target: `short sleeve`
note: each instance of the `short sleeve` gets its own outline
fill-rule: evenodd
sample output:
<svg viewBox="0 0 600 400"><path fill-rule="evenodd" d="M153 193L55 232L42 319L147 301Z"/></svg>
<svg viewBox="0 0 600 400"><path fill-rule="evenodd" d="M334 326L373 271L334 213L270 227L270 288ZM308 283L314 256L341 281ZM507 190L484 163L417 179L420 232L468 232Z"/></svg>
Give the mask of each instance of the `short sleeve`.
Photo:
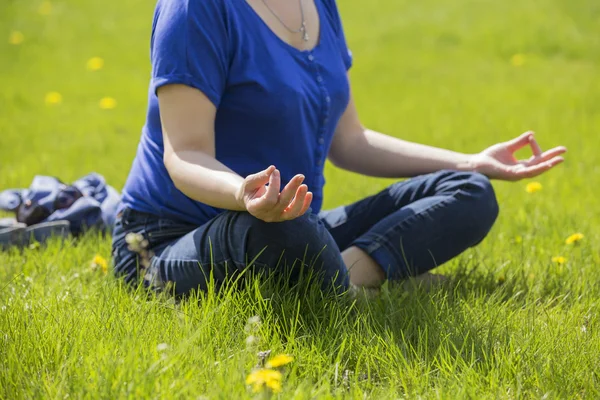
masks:
<svg viewBox="0 0 600 400"><path fill-rule="evenodd" d="M154 93L162 86L169 84L184 84L200 90L218 107L227 82L229 45L225 11L222 0L159 0L155 12L151 43L151 58L152 68L151 87Z"/></svg>
<svg viewBox="0 0 600 400"><path fill-rule="evenodd" d="M322 0L325 4L328 9L331 22L336 33L338 40L342 58L347 70L351 68L353 61L352 51L348 48L344 30L338 7L337 8L336 0Z"/></svg>

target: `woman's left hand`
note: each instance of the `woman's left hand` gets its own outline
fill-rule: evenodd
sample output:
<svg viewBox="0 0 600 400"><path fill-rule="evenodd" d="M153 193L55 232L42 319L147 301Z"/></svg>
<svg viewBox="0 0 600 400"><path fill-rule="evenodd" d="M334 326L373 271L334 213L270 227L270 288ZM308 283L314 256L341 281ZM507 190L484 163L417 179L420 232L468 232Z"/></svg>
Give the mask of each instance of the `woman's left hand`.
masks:
<svg viewBox="0 0 600 400"><path fill-rule="evenodd" d="M534 137L534 133L529 131L512 140L494 145L488 148L482 152L473 156L472 160L474 169L492 179L498 179L511 181L515 181L536 176L545 172L564 161L564 157L559 156L568 150L563 146L556 147L543 153ZM514 154L520 149L530 145L533 154L528 160L517 160Z"/></svg>

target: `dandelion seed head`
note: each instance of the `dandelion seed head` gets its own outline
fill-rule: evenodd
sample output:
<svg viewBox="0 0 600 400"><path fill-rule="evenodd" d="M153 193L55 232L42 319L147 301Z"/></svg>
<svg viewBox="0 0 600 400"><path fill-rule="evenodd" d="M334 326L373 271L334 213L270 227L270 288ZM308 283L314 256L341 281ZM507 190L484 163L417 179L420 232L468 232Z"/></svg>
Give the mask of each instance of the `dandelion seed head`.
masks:
<svg viewBox="0 0 600 400"><path fill-rule="evenodd" d="M251 335L246 338L246 345L247 347L251 347L257 344L258 344L258 339L256 336L252 335Z"/></svg>
<svg viewBox="0 0 600 400"><path fill-rule="evenodd" d="M170 346L166 343L161 343L157 345L157 351L164 351L168 349L169 347Z"/></svg>

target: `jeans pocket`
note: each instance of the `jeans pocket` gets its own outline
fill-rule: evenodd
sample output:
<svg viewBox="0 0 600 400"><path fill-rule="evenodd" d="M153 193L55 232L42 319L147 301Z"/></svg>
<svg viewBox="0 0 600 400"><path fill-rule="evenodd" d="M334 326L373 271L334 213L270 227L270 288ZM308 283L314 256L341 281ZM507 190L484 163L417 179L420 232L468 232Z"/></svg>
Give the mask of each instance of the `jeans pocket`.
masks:
<svg viewBox="0 0 600 400"><path fill-rule="evenodd" d="M148 217L129 208L125 208L122 213L121 218L118 217L116 223L120 222L125 232L126 231L136 230L140 227L144 227L147 223Z"/></svg>
<svg viewBox="0 0 600 400"><path fill-rule="evenodd" d="M151 248L179 238L187 234L195 229L195 226L178 222L168 219L158 219L154 221L149 221L145 229L145 235Z"/></svg>

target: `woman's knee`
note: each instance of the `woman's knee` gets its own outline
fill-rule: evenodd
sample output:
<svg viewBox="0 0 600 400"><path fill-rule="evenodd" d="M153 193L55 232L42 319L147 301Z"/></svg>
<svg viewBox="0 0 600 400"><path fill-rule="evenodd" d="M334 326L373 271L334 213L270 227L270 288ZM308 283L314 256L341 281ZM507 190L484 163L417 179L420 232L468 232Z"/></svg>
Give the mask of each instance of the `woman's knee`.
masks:
<svg viewBox="0 0 600 400"><path fill-rule="evenodd" d="M470 175L469 182L476 187L476 198L480 201L478 201L480 212L484 213L487 218L491 220L495 220L499 213L499 207L493 185L488 177L480 173L471 173Z"/></svg>
<svg viewBox="0 0 600 400"><path fill-rule="evenodd" d="M468 192L469 199L468 203L469 213L474 224L474 232L478 237L478 241L482 240L489 232L494 224L499 214L499 207L493 186L488 177L479 173L469 173L466 179L466 184L464 190Z"/></svg>
<svg viewBox="0 0 600 400"><path fill-rule="evenodd" d="M313 215L304 215L298 218L289 221L268 223L250 216L250 227L247 238L247 246L249 250L259 251L263 254L260 258L280 261L284 260L288 263L300 260L307 264L313 259L324 253L326 249L332 245L330 238L325 229Z"/></svg>
<svg viewBox="0 0 600 400"><path fill-rule="evenodd" d="M423 176L423 188L421 189L425 197L436 196L451 196L457 198L463 204L480 220L482 224L486 223L490 225L494 223L499 213L499 208L493 186L489 179L481 173L449 170L442 170L431 174ZM399 182L391 187L398 187L397 192L402 188L403 182Z"/></svg>
<svg viewBox="0 0 600 400"><path fill-rule="evenodd" d="M473 241L477 243L481 241L489 232L494 224L499 214L499 207L493 186L488 177L480 173L448 170L443 170L432 175L435 185L434 196L448 196L454 198L456 207L460 207L453 212L466 216L460 219L467 224L469 233L473 235Z"/></svg>
<svg viewBox="0 0 600 400"><path fill-rule="evenodd" d="M314 214L308 214L290 221L271 223L267 223L252 217L250 229L248 231L246 246L250 257L257 263L268 269L286 270L291 272L290 278L294 280L298 279L300 271L309 271L314 278L320 280L325 288L333 285L344 288L348 286L347 272L340 252L335 242L327 230Z"/></svg>

